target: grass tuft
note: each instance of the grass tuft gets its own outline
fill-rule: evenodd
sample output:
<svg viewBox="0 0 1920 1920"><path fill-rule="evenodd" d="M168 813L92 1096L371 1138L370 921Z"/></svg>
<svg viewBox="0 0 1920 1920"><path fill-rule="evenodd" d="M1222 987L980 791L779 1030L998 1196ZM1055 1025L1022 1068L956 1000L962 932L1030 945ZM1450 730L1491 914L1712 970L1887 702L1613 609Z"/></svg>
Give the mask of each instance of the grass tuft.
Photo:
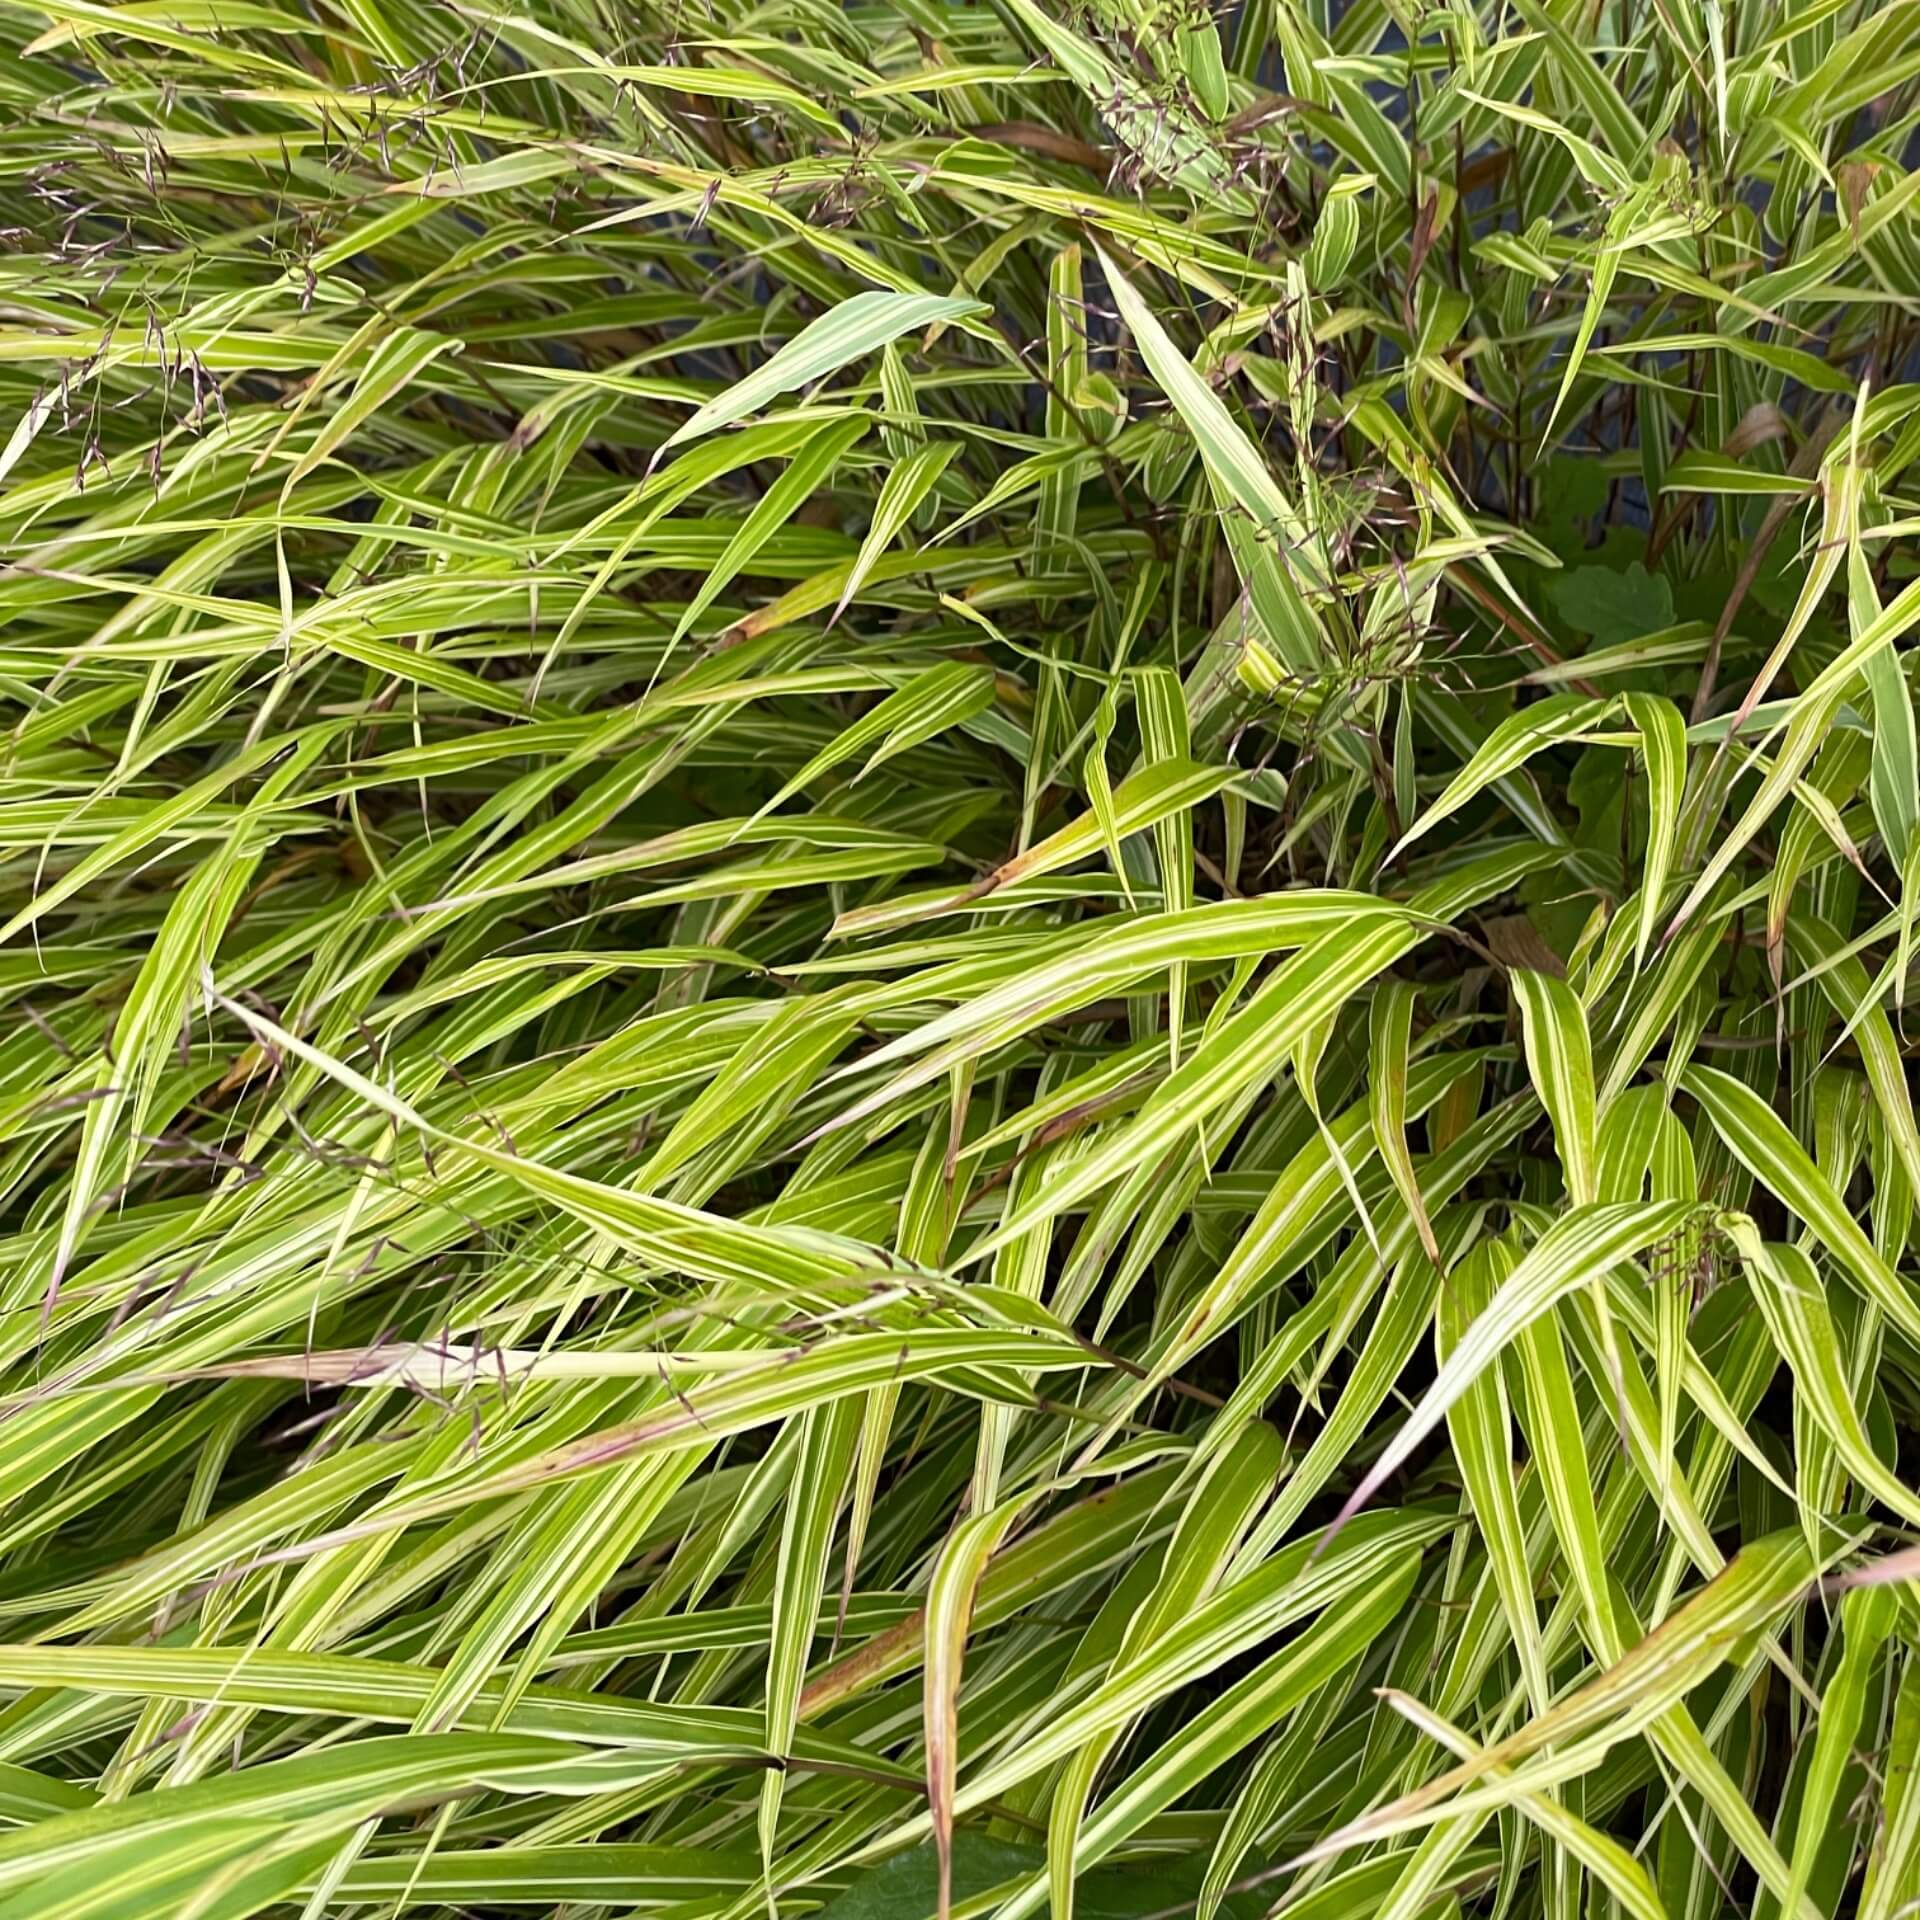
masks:
<svg viewBox="0 0 1920 1920"><path fill-rule="evenodd" d="M1907 1039L1919 898L1920 6L1885 0L1245 0L453 5L437 0L0 0L0 1920L500 1919L827 1920L1910 1920L1920 1908L1920 1152Z"/></svg>

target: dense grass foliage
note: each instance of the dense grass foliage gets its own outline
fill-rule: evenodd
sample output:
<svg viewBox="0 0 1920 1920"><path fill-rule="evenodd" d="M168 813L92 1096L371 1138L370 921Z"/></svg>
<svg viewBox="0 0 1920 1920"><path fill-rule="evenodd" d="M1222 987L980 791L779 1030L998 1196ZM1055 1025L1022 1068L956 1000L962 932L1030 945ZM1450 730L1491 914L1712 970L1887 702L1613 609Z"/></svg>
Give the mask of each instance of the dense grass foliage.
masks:
<svg viewBox="0 0 1920 1920"><path fill-rule="evenodd" d="M1177 1916L1319 1920L1898 1920L1920 1904L1920 1134L1907 1076L1918 909L1920 5L1890 0L1254 0L853 1L0 0L0 1511L0 1920L241 1920L242 1915Z"/></svg>

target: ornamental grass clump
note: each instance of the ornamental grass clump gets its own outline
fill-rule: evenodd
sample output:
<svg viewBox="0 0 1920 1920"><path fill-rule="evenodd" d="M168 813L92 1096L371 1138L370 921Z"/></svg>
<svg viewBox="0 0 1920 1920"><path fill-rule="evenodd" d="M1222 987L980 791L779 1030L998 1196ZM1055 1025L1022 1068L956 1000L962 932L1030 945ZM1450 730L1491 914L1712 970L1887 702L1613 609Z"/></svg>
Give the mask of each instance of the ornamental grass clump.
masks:
<svg viewBox="0 0 1920 1920"><path fill-rule="evenodd" d="M1885 0L1246 0L461 5L449 0L0 0L0 1920L373 1920L387 1916L1085 1920L1910 1920L1920 1907L1920 1135L1909 1080L1919 897L1920 6Z"/></svg>

